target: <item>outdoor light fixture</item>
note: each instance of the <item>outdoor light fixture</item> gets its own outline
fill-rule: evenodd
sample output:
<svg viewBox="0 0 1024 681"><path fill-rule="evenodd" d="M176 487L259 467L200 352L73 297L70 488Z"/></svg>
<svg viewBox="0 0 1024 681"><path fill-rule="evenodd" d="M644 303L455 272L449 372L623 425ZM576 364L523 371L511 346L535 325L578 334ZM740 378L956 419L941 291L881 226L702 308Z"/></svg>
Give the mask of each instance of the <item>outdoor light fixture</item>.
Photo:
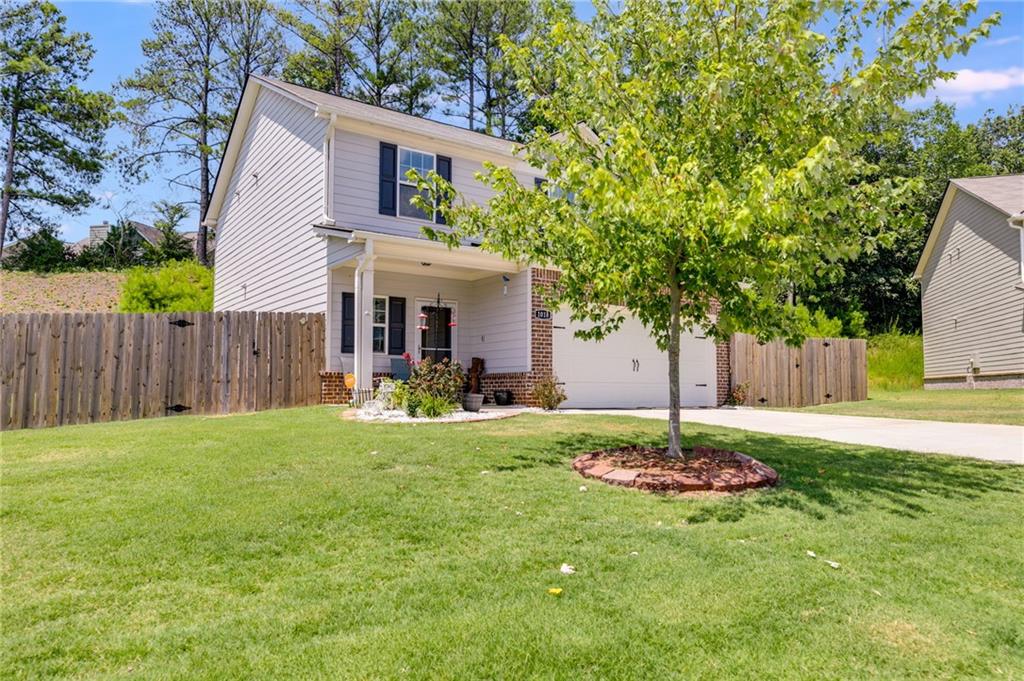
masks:
<svg viewBox="0 0 1024 681"><path fill-rule="evenodd" d="M503 288L503 296L507 296L508 292L508 286L510 279L507 274L502 274Z"/></svg>

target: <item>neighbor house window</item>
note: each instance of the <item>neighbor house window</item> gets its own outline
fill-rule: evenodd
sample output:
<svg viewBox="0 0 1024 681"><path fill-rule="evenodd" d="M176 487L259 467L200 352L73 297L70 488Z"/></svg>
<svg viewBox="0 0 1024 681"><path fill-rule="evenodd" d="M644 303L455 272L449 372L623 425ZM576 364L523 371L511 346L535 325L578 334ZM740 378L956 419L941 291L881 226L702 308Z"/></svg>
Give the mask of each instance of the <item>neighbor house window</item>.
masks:
<svg viewBox="0 0 1024 681"><path fill-rule="evenodd" d="M373 352L382 354L387 351L388 306L386 297L377 297L375 296L373 300L372 321L372 338Z"/></svg>
<svg viewBox="0 0 1024 681"><path fill-rule="evenodd" d="M426 178L430 172L435 170L435 159L434 155L408 149L399 148L399 193L398 208L400 216L433 221L433 212L427 214L419 208L411 204L411 199L418 193L428 199L429 195L426 191L418 192L415 184L409 181L407 174L410 170L416 171L421 177Z"/></svg>

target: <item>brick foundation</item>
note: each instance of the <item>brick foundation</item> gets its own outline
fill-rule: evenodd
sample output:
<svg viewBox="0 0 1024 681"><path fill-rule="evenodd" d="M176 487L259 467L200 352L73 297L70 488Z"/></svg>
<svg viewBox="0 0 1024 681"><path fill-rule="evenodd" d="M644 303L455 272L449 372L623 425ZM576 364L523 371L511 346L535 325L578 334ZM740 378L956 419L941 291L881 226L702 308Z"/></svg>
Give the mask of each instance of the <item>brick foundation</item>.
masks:
<svg viewBox="0 0 1024 681"><path fill-rule="evenodd" d="M344 373L337 371L320 371L321 383L321 404L348 404L352 399L352 391L344 385ZM388 378L392 375L388 372L373 372L373 386L377 386L382 378Z"/></svg>

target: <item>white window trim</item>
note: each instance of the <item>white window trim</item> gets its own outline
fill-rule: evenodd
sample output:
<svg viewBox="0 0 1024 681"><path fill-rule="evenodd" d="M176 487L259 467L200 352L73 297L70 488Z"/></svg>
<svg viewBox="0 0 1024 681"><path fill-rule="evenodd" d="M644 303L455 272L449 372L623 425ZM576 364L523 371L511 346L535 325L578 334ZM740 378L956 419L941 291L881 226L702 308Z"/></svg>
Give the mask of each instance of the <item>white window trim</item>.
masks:
<svg viewBox="0 0 1024 681"><path fill-rule="evenodd" d="M433 160L432 170L437 173L437 154L433 152L418 149L406 146L398 145L396 155L396 173L397 177L396 190L396 217L399 219L412 222L421 223L426 220L432 223L436 221L436 210L434 210L428 218L420 218L405 216L401 214L401 184L415 188L415 185L409 182L405 177L401 170L401 154L403 150L413 152L430 156Z"/></svg>
<svg viewBox="0 0 1024 681"><path fill-rule="evenodd" d="M373 311L371 308L371 328L383 326L384 330L384 348L382 352L373 351L374 356L388 356L390 324L390 313L388 300L389 296L383 295L373 295L374 301L381 299L384 300L385 322L381 324L373 322ZM371 332L371 343L372 341L372 330Z"/></svg>
<svg viewBox="0 0 1024 681"><path fill-rule="evenodd" d="M415 333L415 341L414 345L415 353L414 358L417 362L422 358L421 335L421 331L415 328L419 326L419 317L420 311L423 306L437 306L437 298L430 299L426 298L415 298L414 318L417 322L414 326ZM459 316L458 311L458 304L457 300L447 299L441 299L441 306L451 308L453 312L453 319L457 325L453 327L452 340L452 362L458 361L458 320Z"/></svg>

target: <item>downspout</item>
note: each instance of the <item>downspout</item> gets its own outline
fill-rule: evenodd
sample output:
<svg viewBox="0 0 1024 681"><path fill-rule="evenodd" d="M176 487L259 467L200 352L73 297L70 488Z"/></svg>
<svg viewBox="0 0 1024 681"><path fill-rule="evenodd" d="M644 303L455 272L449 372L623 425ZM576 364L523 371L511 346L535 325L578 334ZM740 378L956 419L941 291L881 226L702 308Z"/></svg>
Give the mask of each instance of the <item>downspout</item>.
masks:
<svg viewBox="0 0 1024 681"><path fill-rule="evenodd" d="M336 154L335 150L334 137L337 114L317 111L314 115L326 119L326 126L323 141L322 151L324 159L323 190L322 222L327 225L335 225L334 212L334 170Z"/></svg>
<svg viewBox="0 0 1024 681"><path fill-rule="evenodd" d="M1019 235L1019 272L1021 283L1024 286L1024 213L1018 213L1009 217L1007 221L1010 227L1017 230Z"/></svg>

